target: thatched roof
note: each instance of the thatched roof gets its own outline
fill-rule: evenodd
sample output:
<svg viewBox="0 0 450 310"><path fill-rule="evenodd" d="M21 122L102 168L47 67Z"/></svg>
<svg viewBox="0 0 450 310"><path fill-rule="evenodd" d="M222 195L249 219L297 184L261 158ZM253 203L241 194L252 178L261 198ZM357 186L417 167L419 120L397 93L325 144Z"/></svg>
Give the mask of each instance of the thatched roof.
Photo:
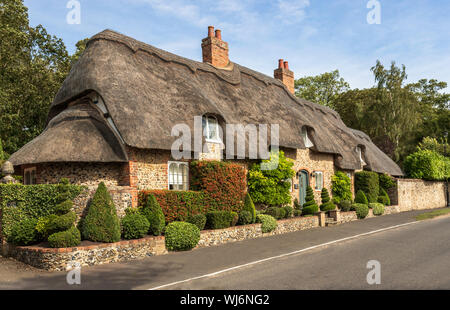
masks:
<svg viewBox="0 0 450 310"><path fill-rule="evenodd" d="M209 64L193 61L167 52L112 31L106 30L94 36L89 42L83 55L74 66L55 98L49 114L49 121L65 109L66 105L79 95L93 89L102 97L110 115L126 145L143 149L165 149L170 150L175 137L171 137L172 127L176 124L188 124L193 130L193 117L208 113L216 115L226 123L233 124L280 124L280 147L305 148L300 134L303 126L307 126L313 131L312 138L315 144L314 149L319 152L336 154L336 165L343 169L361 169L360 161L355 149L357 145L364 145L366 151L374 154L366 154L366 160L373 171L398 175L402 174L398 166L368 139L362 138L346 127L336 112L326 107L296 98L285 87L282 82L234 63L226 69L218 69Z"/></svg>

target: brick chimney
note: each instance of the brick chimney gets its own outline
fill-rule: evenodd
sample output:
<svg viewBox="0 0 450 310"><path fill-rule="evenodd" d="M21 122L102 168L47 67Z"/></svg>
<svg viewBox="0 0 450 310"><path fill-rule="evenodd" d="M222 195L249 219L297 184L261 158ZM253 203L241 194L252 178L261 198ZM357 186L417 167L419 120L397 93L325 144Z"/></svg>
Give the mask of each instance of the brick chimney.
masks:
<svg viewBox="0 0 450 310"><path fill-rule="evenodd" d="M202 50L203 62L209 63L218 68L222 68L226 67L229 63L228 47L228 43L223 41L221 35L221 30L214 30L214 26L208 26L208 36L202 40Z"/></svg>
<svg viewBox="0 0 450 310"><path fill-rule="evenodd" d="M294 72L293 72L289 70L289 66L287 61L283 61L283 59L279 59L279 63L278 68L274 70L274 78L281 80L288 90L293 94L295 93L294 80Z"/></svg>

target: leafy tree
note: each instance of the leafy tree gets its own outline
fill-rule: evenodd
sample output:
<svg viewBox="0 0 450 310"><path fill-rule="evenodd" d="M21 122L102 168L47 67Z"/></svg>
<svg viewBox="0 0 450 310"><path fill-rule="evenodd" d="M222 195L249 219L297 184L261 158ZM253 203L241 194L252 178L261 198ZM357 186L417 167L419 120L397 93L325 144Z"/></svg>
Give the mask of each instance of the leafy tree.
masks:
<svg viewBox="0 0 450 310"><path fill-rule="evenodd" d="M350 86L340 75L338 70L333 71L314 76L308 76L295 80L295 93L298 97L333 108L336 100L339 95L349 90Z"/></svg>
<svg viewBox="0 0 450 310"><path fill-rule="evenodd" d="M271 159L261 161L267 164L270 160L274 160L274 157L278 157L278 165L276 169L270 170L261 170L261 164L253 164L250 168L248 174L248 183L249 193L254 203L273 206L280 206L286 204L290 204L291 202L290 188L291 184L288 180L291 180L295 173L292 168L293 164L292 160L286 158L283 151L279 151L279 153L271 153Z"/></svg>
<svg viewBox="0 0 450 310"><path fill-rule="evenodd" d="M450 151L448 141L447 143L444 139L441 144L436 138L429 137L425 137L417 146L417 150L428 150L433 151L442 155L446 156L450 155L447 153Z"/></svg>
<svg viewBox="0 0 450 310"><path fill-rule="evenodd" d="M351 180L350 179L345 173L340 171L336 171L336 172L332 177L332 184L331 189L332 187L333 200L337 203L338 203L342 200L352 200L351 184Z"/></svg>
<svg viewBox="0 0 450 310"><path fill-rule="evenodd" d="M404 169L408 177L429 180L444 180L450 178L450 158L442 155L434 151L430 150L420 150L416 152L411 154L405 159L404 164Z"/></svg>

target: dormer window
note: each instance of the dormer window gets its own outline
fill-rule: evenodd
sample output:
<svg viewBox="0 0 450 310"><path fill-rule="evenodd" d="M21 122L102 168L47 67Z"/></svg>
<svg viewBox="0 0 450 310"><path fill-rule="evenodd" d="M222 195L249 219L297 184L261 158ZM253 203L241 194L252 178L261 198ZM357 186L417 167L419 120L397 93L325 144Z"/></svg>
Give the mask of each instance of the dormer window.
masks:
<svg viewBox="0 0 450 310"><path fill-rule="evenodd" d="M356 149L356 151L361 162L362 166L365 166L366 164L363 158L362 153L361 147L357 146Z"/></svg>
<svg viewBox="0 0 450 310"><path fill-rule="evenodd" d="M217 118L213 116L207 115L208 116L203 116L202 121L202 123L203 133L207 142L221 142L219 134L219 124Z"/></svg>
<svg viewBox="0 0 450 310"><path fill-rule="evenodd" d="M314 145L308 136L307 128L304 126L302 129L301 133L304 143L305 147L308 148L313 147Z"/></svg>

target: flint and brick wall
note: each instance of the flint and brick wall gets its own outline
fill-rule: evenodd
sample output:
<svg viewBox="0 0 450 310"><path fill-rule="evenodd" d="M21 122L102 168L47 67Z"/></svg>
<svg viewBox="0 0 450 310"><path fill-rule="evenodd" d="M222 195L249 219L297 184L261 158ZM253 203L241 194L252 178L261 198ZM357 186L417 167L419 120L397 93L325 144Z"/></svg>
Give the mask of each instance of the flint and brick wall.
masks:
<svg viewBox="0 0 450 310"><path fill-rule="evenodd" d="M398 179L397 183L398 205L401 212L406 211L439 208L446 206L445 187L445 182L433 181L428 181L413 179Z"/></svg>

